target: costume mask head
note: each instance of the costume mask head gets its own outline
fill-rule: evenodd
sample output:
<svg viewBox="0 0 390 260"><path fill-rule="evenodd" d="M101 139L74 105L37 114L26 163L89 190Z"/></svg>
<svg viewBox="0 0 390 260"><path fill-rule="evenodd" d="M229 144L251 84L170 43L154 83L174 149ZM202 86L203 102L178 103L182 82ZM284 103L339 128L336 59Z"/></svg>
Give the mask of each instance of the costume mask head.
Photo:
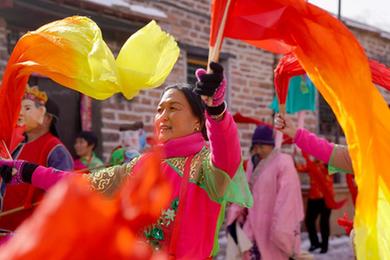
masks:
<svg viewBox="0 0 390 260"><path fill-rule="evenodd" d="M129 125L125 125L120 127L120 133L121 141L122 145L128 149L133 149L138 151L142 151L145 146L145 134L143 128L143 123L138 121L134 123Z"/></svg>
<svg viewBox="0 0 390 260"><path fill-rule="evenodd" d="M46 111L45 104L48 99L47 94L44 92L39 90L36 86L32 87L27 86L21 105L21 109L18 121L18 126L25 125L25 131L28 132L40 126L43 122Z"/></svg>

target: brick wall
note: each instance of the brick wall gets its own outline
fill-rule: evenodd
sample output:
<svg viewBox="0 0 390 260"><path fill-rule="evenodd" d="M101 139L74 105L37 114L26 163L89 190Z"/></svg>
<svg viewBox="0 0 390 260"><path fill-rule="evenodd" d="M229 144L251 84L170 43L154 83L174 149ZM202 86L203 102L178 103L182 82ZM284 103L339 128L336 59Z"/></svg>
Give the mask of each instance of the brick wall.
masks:
<svg viewBox="0 0 390 260"><path fill-rule="evenodd" d="M7 48L7 28L6 30L7 25L5 20L1 17L0 18L0 76L2 77L3 72L4 70L9 56Z"/></svg>

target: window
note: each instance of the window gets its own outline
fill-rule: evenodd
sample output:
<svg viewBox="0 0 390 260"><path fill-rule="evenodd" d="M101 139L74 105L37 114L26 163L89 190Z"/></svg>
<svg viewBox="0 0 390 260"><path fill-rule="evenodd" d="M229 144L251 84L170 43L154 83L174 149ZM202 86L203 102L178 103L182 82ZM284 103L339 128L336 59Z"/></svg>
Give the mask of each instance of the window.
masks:
<svg viewBox="0 0 390 260"><path fill-rule="evenodd" d="M207 69L207 57L204 57L191 55L187 57L187 83L191 84L195 84L196 83L196 79L195 74L196 69L201 68Z"/></svg>
<svg viewBox="0 0 390 260"><path fill-rule="evenodd" d="M318 102L319 106L319 133L324 136L334 138L334 142L339 143L339 141L340 137L344 136L344 134L333 112L328 104L323 97L319 94Z"/></svg>
<svg viewBox="0 0 390 260"><path fill-rule="evenodd" d="M11 54L17 42L21 37L24 33L23 31L16 29L10 29L7 34L7 50L9 54Z"/></svg>

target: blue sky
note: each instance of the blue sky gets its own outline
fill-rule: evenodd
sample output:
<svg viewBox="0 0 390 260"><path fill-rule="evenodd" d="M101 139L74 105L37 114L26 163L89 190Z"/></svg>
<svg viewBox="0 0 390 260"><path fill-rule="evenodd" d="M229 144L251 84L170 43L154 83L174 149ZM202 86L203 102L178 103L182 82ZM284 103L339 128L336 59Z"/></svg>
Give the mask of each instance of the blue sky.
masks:
<svg viewBox="0 0 390 260"><path fill-rule="evenodd" d="M377 27L385 31L390 32L390 0L342 0L341 15L344 17L350 18L355 20L361 22ZM335 14L337 13L338 5L338 0L309 0L309 2L329 11Z"/></svg>

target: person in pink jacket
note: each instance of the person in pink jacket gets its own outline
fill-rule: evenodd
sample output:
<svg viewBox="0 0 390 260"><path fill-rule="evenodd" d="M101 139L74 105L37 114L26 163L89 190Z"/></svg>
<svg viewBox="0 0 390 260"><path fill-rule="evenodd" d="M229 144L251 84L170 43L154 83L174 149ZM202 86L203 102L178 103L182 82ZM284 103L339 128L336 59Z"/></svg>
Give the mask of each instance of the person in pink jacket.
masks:
<svg viewBox="0 0 390 260"><path fill-rule="evenodd" d="M176 84L165 89L158 105L155 120L155 130L159 145L164 153L161 168L172 188L170 208L162 209L162 214L159 220L144 232L145 238L154 248L166 250L169 254L171 259L211 259L218 252L218 232L224 218L224 211L226 202L233 202L245 207L250 207L253 202L246 180L241 161L241 151L237 128L230 113L226 109L226 104L224 100L224 91L226 82L223 78L223 69L219 64L211 63L212 73L208 74L203 70L198 70L196 74L198 81L195 88L184 84ZM43 189L48 189L62 178L73 175L69 172L58 171L22 161L4 161L0 162L3 177L10 183L27 182ZM146 158L147 153L128 163L92 172L84 177L89 179L93 189L108 195L113 194L124 180L133 173L138 172L139 162ZM12 176L11 171L6 167L18 169L16 175ZM201 96L209 97L207 104L201 100ZM209 138L209 146L205 143Z"/></svg>
<svg viewBox="0 0 390 260"><path fill-rule="evenodd" d="M309 131L303 128L297 129L293 123L290 119L278 113L275 117L274 124L275 128L279 130L285 134L291 137L296 145L304 152L311 155L329 165L329 173L338 172L353 173L352 162L348 150L347 146L335 144L317 136Z"/></svg>
<svg viewBox="0 0 390 260"><path fill-rule="evenodd" d="M300 183L299 178L292 157L287 154L281 153L278 149L274 149L274 143L273 130L266 126L258 126L253 134L252 141L256 153L260 156L261 160L253 170L249 177L250 186L254 199L253 207L249 209L244 226L244 231L254 242L257 247L262 259L284 260L300 255L300 232L301 222L304 217Z"/></svg>

